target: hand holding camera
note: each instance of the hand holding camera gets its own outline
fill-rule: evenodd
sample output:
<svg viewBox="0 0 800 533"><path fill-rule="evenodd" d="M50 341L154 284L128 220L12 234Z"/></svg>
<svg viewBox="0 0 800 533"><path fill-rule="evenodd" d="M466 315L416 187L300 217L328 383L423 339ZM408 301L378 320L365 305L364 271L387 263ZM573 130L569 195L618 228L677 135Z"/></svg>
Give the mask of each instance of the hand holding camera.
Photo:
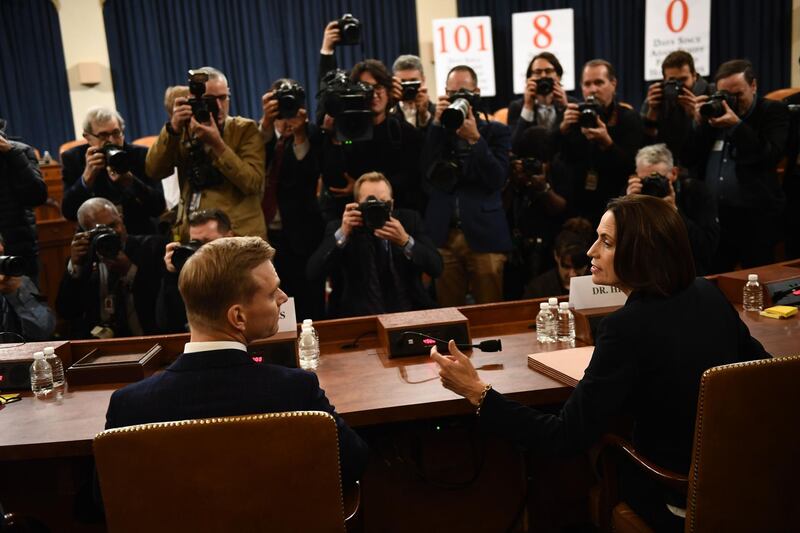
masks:
<svg viewBox="0 0 800 533"><path fill-rule="evenodd" d="M175 267L172 262L172 258L174 253L175 248L176 248L182 244L179 242L171 242L166 245L164 258L163 258L166 270L171 273L176 273L177 269Z"/></svg>
<svg viewBox="0 0 800 533"><path fill-rule="evenodd" d="M192 107L188 102L188 98L184 97L177 97L173 105L173 112L170 121L170 126L174 132L181 132L189 122L192 116Z"/></svg>
<svg viewBox="0 0 800 533"><path fill-rule="evenodd" d="M193 136L207 146L209 146L218 158L224 151L226 146L221 136L219 129L215 120L212 120L206 123L200 122L193 116L190 122L190 131Z"/></svg>
<svg viewBox="0 0 800 533"><path fill-rule="evenodd" d="M22 283L22 277L18 276L0 275L0 294L12 294L19 290Z"/></svg>
<svg viewBox="0 0 800 533"><path fill-rule="evenodd" d="M648 111L645 117L649 120L658 120L659 118L663 97L663 93L662 82L658 82L651 85L648 90L646 99L648 106Z"/></svg>
<svg viewBox="0 0 800 533"><path fill-rule="evenodd" d="M398 219L390 216L383 226L377 229L373 230L375 236L388 241L400 247L405 246L409 240L409 236Z"/></svg>
<svg viewBox="0 0 800 533"><path fill-rule="evenodd" d="M655 172L650 175L643 178L633 175L629 177L626 192L627 195L636 194L641 194L661 198L669 205L677 210L675 189L667 176Z"/></svg>
<svg viewBox="0 0 800 533"><path fill-rule="evenodd" d="M271 132L274 128L274 123L277 118L279 113L278 106L278 100L274 99L275 91L269 91L262 96L262 108L263 112L261 120L261 127L263 132Z"/></svg>
<svg viewBox="0 0 800 533"><path fill-rule="evenodd" d="M96 179L102 170L106 168L106 160L103 148L99 147L88 147L86 154L86 162L83 174L84 181L87 187L92 188Z"/></svg>
<svg viewBox="0 0 800 533"><path fill-rule="evenodd" d="M8 141L2 133L0 133L0 153L5 153L9 152L12 148L11 144Z"/></svg>
<svg viewBox="0 0 800 533"><path fill-rule="evenodd" d="M595 127L586 127L582 125L581 130L582 134L591 142L597 143L601 147L606 148L610 147L613 143L607 128L606 125L601 118L597 114L596 119L596 123Z"/></svg>
<svg viewBox="0 0 800 533"><path fill-rule="evenodd" d="M477 143L480 138L480 134L477 127L477 121L473 113L472 105L467 109L467 115L464 119L462 126L456 130L456 134L460 137L465 140L471 145Z"/></svg>
<svg viewBox="0 0 800 533"><path fill-rule="evenodd" d="M342 218L342 223L340 228L344 237L349 237L352 233L354 228L360 227L364 225L362 215L358 208L359 204L354 202L346 205Z"/></svg>
<svg viewBox="0 0 800 533"><path fill-rule="evenodd" d="M79 232L74 235L71 243L70 256L71 263L75 266L80 266L84 264L89 250L91 241L89 232Z"/></svg>
<svg viewBox="0 0 800 533"><path fill-rule="evenodd" d="M572 127L577 124L580 118L581 114L577 103L568 103L565 110L564 114L563 119L560 126L560 130L562 134L567 134Z"/></svg>

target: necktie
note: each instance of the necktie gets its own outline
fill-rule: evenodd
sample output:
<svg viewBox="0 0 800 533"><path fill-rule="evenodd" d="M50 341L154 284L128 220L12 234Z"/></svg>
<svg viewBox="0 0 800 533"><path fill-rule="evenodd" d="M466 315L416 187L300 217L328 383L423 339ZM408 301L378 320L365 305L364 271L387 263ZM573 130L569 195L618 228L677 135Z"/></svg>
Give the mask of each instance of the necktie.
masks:
<svg viewBox="0 0 800 533"><path fill-rule="evenodd" d="M273 152L273 156L268 169L265 192L262 201L262 209L264 213L266 223L269 224L275 216L277 212L277 187L281 170L285 149L288 139L286 136L281 136L277 141Z"/></svg>

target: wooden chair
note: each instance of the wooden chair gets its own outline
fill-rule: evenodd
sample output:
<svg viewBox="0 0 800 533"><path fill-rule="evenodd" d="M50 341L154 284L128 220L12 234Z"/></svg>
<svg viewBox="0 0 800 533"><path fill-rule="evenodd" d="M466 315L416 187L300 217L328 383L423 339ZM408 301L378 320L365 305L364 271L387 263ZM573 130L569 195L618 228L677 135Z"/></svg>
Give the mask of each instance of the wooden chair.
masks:
<svg viewBox="0 0 800 533"><path fill-rule="evenodd" d="M147 136L139 138L133 141L132 144L143 146L149 148L158 138L157 134L152 136Z"/></svg>
<svg viewBox="0 0 800 533"><path fill-rule="evenodd" d="M86 139L75 139L77 140L67 142L61 145L59 149L59 159L61 159L61 154L70 149L77 146L89 143Z"/></svg>
<svg viewBox="0 0 800 533"><path fill-rule="evenodd" d="M627 504L617 501L615 490L615 457L631 461L650 477L669 489L687 494L685 532L710 532L793 531L800 522L800 459L798 455L800 432L797 410L800 403L800 355L763 360L720 366L707 370L702 377L699 396L691 467L688 478L653 464L636 451L632 445L617 437L607 437L603 457L604 483L600 519L601 530L621 533L653 531Z"/></svg>
<svg viewBox="0 0 800 533"><path fill-rule="evenodd" d="M772 100L781 101L788 97L800 92L800 88L795 87L789 88L779 89L771 92L765 95L764 98Z"/></svg>
<svg viewBox="0 0 800 533"><path fill-rule="evenodd" d="M208 532L251 531L289 532L302 531L345 531L345 518L338 459L338 435L333 417L327 413L306 411L156 423L113 429L98 434L94 440L94 451L109 532L203 531Z"/></svg>

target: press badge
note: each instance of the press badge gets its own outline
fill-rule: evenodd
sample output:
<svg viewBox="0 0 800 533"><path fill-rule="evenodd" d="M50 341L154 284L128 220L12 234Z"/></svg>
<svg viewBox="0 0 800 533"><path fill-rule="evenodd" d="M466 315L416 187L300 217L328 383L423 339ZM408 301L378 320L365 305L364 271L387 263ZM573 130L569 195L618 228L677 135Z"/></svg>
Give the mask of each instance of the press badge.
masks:
<svg viewBox="0 0 800 533"><path fill-rule="evenodd" d="M594 170L588 170L585 181L585 190L590 191L595 191L597 190L599 178L597 172Z"/></svg>
<svg viewBox="0 0 800 533"><path fill-rule="evenodd" d="M199 209L202 194L200 192L196 192L192 194L189 204L189 212L191 213Z"/></svg>
<svg viewBox="0 0 800 533"><path fill-rule="evenodd" d="M720 140L715 141L715 142L712 147L712 151L715 152L719 152L723 150L724 145L724 141L720 139Z"/></svg>

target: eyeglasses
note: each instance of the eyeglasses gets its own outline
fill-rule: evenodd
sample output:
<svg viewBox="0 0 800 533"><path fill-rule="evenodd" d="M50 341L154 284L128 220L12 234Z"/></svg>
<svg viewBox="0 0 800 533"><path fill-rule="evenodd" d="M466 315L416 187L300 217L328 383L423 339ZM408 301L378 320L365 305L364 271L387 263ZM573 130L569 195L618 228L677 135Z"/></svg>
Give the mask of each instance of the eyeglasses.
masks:
<svg viewBox="0 0 800 533"><path fill-rule="evenodd" d="M106 143L110 138L120 138L124 134L123 130L118 128L108 132L103 132L96 134L86 131L85 134L96 138Z"/></svg>
<svg viewBox="0 0 800 533"><path fill-rule="evenodd" d="M554 74L555 74L556 70L553 68L545 68L543 69L535 69L531 71L531 74L538 77L545 76L550 76Z"/></svg>

